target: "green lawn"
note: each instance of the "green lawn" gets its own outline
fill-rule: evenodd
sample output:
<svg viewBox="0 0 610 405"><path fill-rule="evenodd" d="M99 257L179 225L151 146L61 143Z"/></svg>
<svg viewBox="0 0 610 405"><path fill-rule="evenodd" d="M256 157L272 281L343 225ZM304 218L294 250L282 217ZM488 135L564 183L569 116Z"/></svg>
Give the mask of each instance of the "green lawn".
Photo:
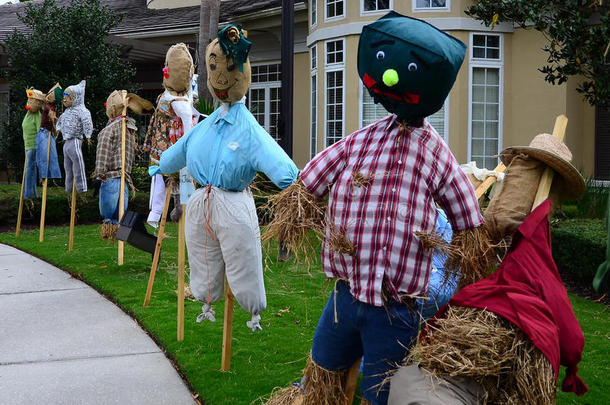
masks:
<svg viewBox="0 0 610 405"><path fill-rule="evenodd" d="M0 234L0 241L30 252L76 275L110 298L139 321L142 326L162 345L203 401L210 405L233 404L249 404L259 397L268 394L275 386L284 386L298 379L311 345L316 323L332 287L319 270L319 262L312 266L310 276L303 266L276 262L276 249L265 252L267 268L265 272L268 308L262 315L263 332L254 334L245 326L250 314L236 307L234 322L232 367L229 373L220 372L223 308L223 303L216 304L217 323L196 324L195 319L200 310L199 303L186 301L185 339L181 342L176 341L176 284L177 226L169 223L167 231L171 237L165 239L160 270L157 274L150 307L142 307L150 268L150 255L125 245L125 265L117 266L117 246L99 238L99 225L77 226L75 234L75 251L67 252L68 228L47 228L44 244L38 242L38 230L22 232L21 239L16 239L13 233ZM609 308L572 296L574 308L584 330L587 341L580 374L592 390L581 399L572 394L559 394L557 404L610 404L609 360L610 326Z"/></svg>

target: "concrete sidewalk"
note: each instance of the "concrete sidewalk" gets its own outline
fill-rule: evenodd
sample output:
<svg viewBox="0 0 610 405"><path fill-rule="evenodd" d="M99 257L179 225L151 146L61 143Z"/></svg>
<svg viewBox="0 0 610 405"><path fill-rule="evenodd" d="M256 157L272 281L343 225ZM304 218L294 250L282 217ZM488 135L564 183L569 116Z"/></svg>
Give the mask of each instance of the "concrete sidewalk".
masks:
<svg viewBox="0 0 610 405"><path fill-rule="evenodd" d="M130 317L87 285L73 278L67 273L30 255L0 243L0 404L88 404L152 405L157 404L178 405L195 403L188 389L161 350Z"/></svg>

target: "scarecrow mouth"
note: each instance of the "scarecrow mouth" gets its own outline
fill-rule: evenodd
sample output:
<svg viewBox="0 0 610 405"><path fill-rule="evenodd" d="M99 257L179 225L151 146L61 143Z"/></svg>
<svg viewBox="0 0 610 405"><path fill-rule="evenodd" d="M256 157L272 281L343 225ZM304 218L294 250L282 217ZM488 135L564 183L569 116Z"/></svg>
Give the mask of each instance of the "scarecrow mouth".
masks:
<svg viewBox="0 0 610 405"><path fill-rule="evenodd" d="M380 89L377 82L367 73L364 74L363 81L364 85L370 90L377 94L383 95L399 101L402 101L411 104L418 104L420 97L418 94L414 94L405 92L401 95L386 91Z"/></svg>
<svg viewBox="0 0 610 405"><path fill-rule="evenodd" d="M219 99L223 100L227 98L228 98L228 90L230 89L221 90L214 88L213 89L215 94Z"/></svg>

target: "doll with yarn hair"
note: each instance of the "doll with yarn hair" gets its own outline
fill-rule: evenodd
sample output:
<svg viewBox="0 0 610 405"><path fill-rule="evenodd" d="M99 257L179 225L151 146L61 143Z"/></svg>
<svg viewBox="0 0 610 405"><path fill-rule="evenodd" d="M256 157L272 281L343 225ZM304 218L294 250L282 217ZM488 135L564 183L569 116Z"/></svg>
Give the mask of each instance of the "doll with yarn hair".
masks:
<svg viewBox="0 0 610 405"><path fill-rule="evenodd" d="M161 154L177 141L194 126L199 115L193 106L193 95L191 86L194 69L193 61L187 46L181 42L172 46L167 52L163 72L163 85L166 90L157 98L157 105L149 125L146 138L142 148L150 154L151 164L158 164ZM165 183L162 174L154 175L151 182L150 211L147 221L152 227L157 227L162 214L165 197ZM175 209L172 213L172 219L179 218L181 208L178 187L174 187L172 191ZM188 175L186 169L181 172L181 176Z"/></svg>
<svg viewBox="0 0 610 405"><path fill-rule="evenodd" d="M280 188L285 188L296 180L298 170L292 161L272 137L261 127L245 105L245 97L252 77L248 55L250 44L242 27L230 24L218 33L217 37L207 47L205 56L208 76L207 85L214 98L222 103L220 107L163 153L158 166L150 167L151 176L174 173L186 166L189 172L200 186L190 198L186 210L186 240L190 270L190 286L195 297L203 303L202 313L197 317L199 322L206 320L215 321L215 313L212 304L223 298L225 277L239 305L253 316L246 324L253 331L261 330L260 314L266 307L266 295L264 286L260 234L256 209L249 186L258 171L263 172Z"/></svg>
<svg viewBox="0 0 610 405"><path fill-rule="evenodd" d="M91 176L101 182L99 193L99 209L103 220L101 234L104 239L113 239L118 229L122 156L122 137L123 119L125 119L125 154L124 171L125 175L124 202L124 209L127 210L129 188L134 188L130 174L134 159L136 147L137 128L134 118L122 115L126 101L128 109L140 115L144 110L153 110L152 103L124 90L115 90L109 96L105 104L106 108L106 114L109 120L105 127L98 135L95 170Z"/></svg>

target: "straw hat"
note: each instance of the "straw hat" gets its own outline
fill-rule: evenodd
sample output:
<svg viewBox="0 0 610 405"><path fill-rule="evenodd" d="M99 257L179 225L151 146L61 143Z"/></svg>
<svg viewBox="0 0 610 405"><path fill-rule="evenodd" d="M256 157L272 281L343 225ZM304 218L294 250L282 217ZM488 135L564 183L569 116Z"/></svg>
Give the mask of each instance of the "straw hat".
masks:
<svg viewBox="0 0 610 405"><path fill-rule="evenodd" d="M556 137L550 134L544 133L536 136L531 142L529 146L520 146L510 147L501 152L500 159L507 167L514 157L519 154L525 154L544 163L553 169L561 177L556 183L557 190L564 199L577 199L584 193L585 187L584 179L580 173L570 162L572 159L572 154L566 145Z"/></svg>
<svg viewBox="0 0 610 405"><path fill-rule="evenodd" d="M152 103L140 97L133 93L128 93L124 90L114 90L109 96L105 104L107 116L112 119L122 114L124 105L123 92L128 99L128 103L127 107L137 114L141 114L145 111L150 111L154 109L154 107Z"/></svg>
<svg viewBox="0 0 610 405"><path fill-rule="evenodd" d="M42 101L43 103L46 102L46 98L45 94L40 91L33 88L30 88L26 90L27 98Z"/></svg>

